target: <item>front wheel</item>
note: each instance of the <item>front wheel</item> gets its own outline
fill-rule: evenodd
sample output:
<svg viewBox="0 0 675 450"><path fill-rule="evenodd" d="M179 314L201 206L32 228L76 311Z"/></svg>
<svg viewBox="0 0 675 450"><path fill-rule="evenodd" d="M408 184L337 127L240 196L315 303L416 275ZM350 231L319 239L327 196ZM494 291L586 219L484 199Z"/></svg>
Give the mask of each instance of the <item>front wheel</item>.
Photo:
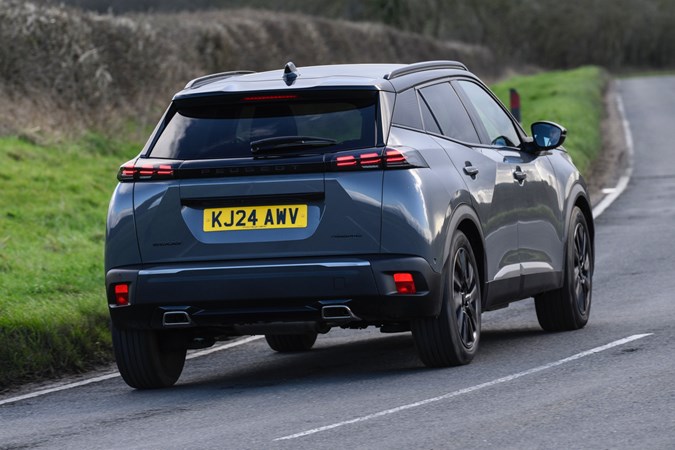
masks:
<svg viewBox="0 0 675 450"><path fill-rule="evenodd" d="M438 317L418 319L413 321L411 325L414 341L419 355L424 364L430 367L444 367L468 364L474 357L477 351L480 338L481 324L481 294L479 274L475 257L470 242L462 232L458 231L454 237L449 263L444 271L445 277L441 312Z"/></svg>
<svg viewBox="0 0 675 450"><path fill-rule="evenodd" d="M566 262L563 286L559 289L541 294L535 297L535 306L538 320L541 327L547 331L563 331L574 330L582 328L587 324L590 313L592 293L592 279L594 266L593 247L586 219L581 210L575 206L571 216L566 247Z"/></svg>
<svg viewBox="0 0 675 450"><path fill-rule="evenodd" d="M148 330L118 329L113 326L112 331L112 339L117 366L125 382L130 386L137 389L154 389L172 386L178 379L182 372L186 357L186 348L162 345L160 332Z"/></svg>

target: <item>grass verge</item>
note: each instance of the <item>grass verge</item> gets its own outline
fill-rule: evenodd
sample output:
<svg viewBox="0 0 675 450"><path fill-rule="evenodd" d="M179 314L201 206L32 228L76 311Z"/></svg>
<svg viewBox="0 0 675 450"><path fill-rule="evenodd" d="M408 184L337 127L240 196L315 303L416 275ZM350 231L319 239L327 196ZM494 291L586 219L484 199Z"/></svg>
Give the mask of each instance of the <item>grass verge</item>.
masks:
<svg viewBox="0 0 675 450"><path fill-rule="evenodd" d="M72 143L41 145L26 139L11 137L0 138L0 281L0 390L32 379L45 378L68 372L84 371L96 364L112 360L104 287L103 260L104 226L108 202L116 182L114 176L119 164L134 156L140 147L140 143L119 141L94 134L90 134ZM508 104L508 88L515 87L521 94L523 121L527 129L532 121L540 119L553 120L566 126L569 131L567 147L581 170L585 172L600 149L600 122L602 115L603 74L598 68L587 67L571 71L512 78L494 87L496 93Z"/></svg>
<svg viewBox="0 0 675 450"><path fill-rule="evenodd" d="M0 390L21 381L52 376L64 372L83 371L100 361L110 361L110 342L106 304L104 297L102 266L105 216L109 199L116 182L114 175L120 163L137 153L139 146L113 141L91 133L74 143L42 145L16 137L0 138L0 266Z"/></svg>
<svg viewBox="0 0 675 450"><path fill-rule="evenodd" d="M491 88L497 94L505 105L509 106L509 88L516 88L520 95L522 123L528 134L531 123L540 120L551 120L567 128L568 136L564 145L576 165L583 174L587 174L591 163L597 156L602 146L601 133L601 123L603 115L603 94L607 79L605 73L598 67L588 66L573 70L549 72L528 76L518 76L499 83Z"/></svg>

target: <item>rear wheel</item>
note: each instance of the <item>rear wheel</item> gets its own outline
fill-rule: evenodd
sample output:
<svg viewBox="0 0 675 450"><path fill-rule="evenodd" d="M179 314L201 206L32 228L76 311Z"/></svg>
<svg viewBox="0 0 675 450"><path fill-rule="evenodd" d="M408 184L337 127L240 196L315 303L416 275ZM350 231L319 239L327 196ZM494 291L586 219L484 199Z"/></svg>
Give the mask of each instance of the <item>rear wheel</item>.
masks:
<svg viewBox="0 0 675 450"><path fill-rule="evenodd" d="M310 350L314 344L317 338L317 333L304 333L306 334L290 335L276 335L268 334L264 336L270 348L278 352L284 353L289 352L298 352Z"/></svg>
<svg viewBox="0 0 675 450"><path fill-rule="evenodd" d="M186 357L186 348L163 348L160 338L161 334L155 331L148 330L118 329L113 326L112 337L115 356L118 368L123 378L128 385L137 389L154 389L172 386L178 379L182 371Z"/></svg>
<svg viewBox="0 0 675 450"><path fill-rule="evenodd" d="M566 252L566 261L565 274L563 286L559 289L541 294L535 297L535 306L538 320L541 327L548 331L556 331L575 330L584 327L588 321L590 313L592 292L592 279L594 264L592 242L585 217L579 208L575 206L570 220Z"/></svg>
<svg viewBox="0 0 675 450"><path fill-rule="evenodd" d="M430 367L443 367L469 364L476 353L480 339L481 321L481 300L480 281L475 257L470 243L462 232L458 231L453 239L451 258L445 272L445 280L443 290L442 308L438 317L413 320L411 325L414 341L420 357L424 364Z"/></svg>

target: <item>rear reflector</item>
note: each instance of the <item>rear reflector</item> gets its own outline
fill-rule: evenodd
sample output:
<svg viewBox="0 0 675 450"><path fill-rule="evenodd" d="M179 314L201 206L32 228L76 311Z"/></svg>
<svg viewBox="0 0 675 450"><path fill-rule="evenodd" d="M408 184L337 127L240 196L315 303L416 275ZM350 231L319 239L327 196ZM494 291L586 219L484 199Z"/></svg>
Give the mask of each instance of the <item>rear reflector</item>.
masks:
<svg viewBox="0 0 675 450"><path fill-rule="evenodd" d="M402 294L416 294L416 288L412 274L408 273L397 273L393 275L397 293Z"/></svg>
<svg viewBox="0 0 675 450"><path fill-rule="evenodd" d="M118 306L125 306L129 305L129 284L114 284L115 304Z"/></svg>

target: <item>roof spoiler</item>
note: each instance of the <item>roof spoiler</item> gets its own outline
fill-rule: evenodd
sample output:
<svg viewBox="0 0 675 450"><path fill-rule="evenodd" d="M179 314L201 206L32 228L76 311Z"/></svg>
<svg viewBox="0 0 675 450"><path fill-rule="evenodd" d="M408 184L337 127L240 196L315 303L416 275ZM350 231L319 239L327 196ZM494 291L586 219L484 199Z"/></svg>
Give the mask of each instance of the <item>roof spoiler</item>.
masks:
<svg viewBox="0 0 675 450"><path fill-rule="evenodd" d="M238 75L243 75L248 74L255 73L255 71L242 70L240 71L233 71L211 74L196 78L187 83L184 89L192 89L223 79Z"/></svg>
<svg viewBox="0 0 675 450"><path fill-rule="evenodd" d="M384 79L391 80L406 75L419 72L431 70L450 69L468 71L467 67L462 63L456 61L442 60L437 61L429 61L410 64L394 70L389 73L384 75Z"/></svg>

